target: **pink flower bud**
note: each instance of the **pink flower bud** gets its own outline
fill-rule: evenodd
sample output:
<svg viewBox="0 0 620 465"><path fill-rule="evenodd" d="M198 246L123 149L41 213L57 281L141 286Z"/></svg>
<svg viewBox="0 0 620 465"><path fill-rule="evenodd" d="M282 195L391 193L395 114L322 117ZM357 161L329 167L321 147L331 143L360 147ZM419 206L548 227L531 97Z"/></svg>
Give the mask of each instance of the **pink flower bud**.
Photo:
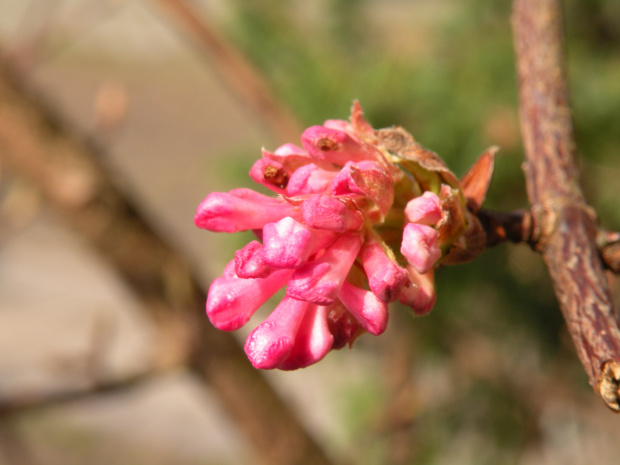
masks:
<svg viewBox="0 0 620 465"><path fill-rule="evenodd" d="M371 292L356 287L345 281L338 295L340 300L353 316L357 319L361 326L373 335L378 335L384 332L387 326L388 318L388 311L387 304L381 301Z"/></svg>
<svg viewBox="0 0 620 465"><path fill-rule="evenodd" d="M401 291L399 298L399 302L412 308L417 315L423 315L429 313L435 303L436 295L434 285L434 269L424 274L420 274L412 266L407 266L410 281L407 284Z"/></svg>
<svg viewBox="0 0 620 465"><path fill-rule="evenodd" d="M364 215L359 211L351 208L343 202L333 196L325 195L314 195L305 200L301 207L302 214L304 221L309 227L317 229L339 232L343 232L347 230L357 230L364 224Z"/></svg>
<svg viewBox="0 0 620 465"><path fill-rule="evenodd" d="M392 302L396 300L401 289L409 280L406 270L396 264L393 260L388 257L379 243L373 239L367 239L360 253L362 264L367 275L370 289L380 300L386 303Z"/></svg>
<svg viewBox="0 0 620 465"><path fill-rule="evenodd" d="M271 274L275 270L264 262L262 255L263 246L257 241L252 241L241 249L235 252L235 272L238 277L247 279L254 278L264 278Z"/></svg>
<svg viewBox="0 0 620 465"><path fill-rule="evenodd" d="M407 204L405 210L405 216L409 222L431 226L435 226L441 219L442 215L439 197L430 191L426 191L423 195L410 200Z"/></svg>
<svg viewBox="0 0 620 465"><path fill-rule="evenodd" d="M377 160L381 155L373 146L366 146L355 140L345 132L340 130L329 128L322 126L312 126L304 131L301 138L303 146L310 155L319 159L338 165L343 166L349 161Z"/></svg>
<svg viewBox="0 0 620 465"><path fill-rule="evenodd" d="M297 208L280 199L275 199L258 193L249 189L242 188L233 190L228 193L222 193L216 192L209 195L198 207L194 221L198 227L217 232L235 232L245 230L262 228L265 224L273 222L287 216L300 219L300 213Z"/></svg>
<svg viewBox="0 0 620 465"><path fill-rule="evenodd" d="M253 366L259 369L270 369L277 368L287 357L294 346L297 333L310 303L299 301L285 296L281 302L265 321L252 331L246 340L244 349Z"/></svg>
<svg viewBox="0 0 620 465"><path fill-rule="evenodd" d="M401 248L401 252L412 266L421 273L425 273L432 268L435 263L441 256L441 251L438 246L437 241L438 235L436 230L429 226L412 223L410 223L405 226Z"/></svg>
<svg viewBox="0 0 620 465"><path fill-rule="evenodd" d="M329 247L323 256L303 266L295 271L287 288L287 295L296 299L311 302L320 305L329 305L333 303L362 245L362 238L360 234L344 234L333 245Z"/></svg>
<svg viewBox="0 0 620 465"><path fill-rule="evenodd" d="M331 350L334 341L334 337L329 330L327 322L327 307L314 305L311 304L306 311L295 338L295 342L288 356L277 368L284 370L293 370L306 367L319 361Z"/></svg>
<svg viewBox="0 0 620 465"><path fill-rule="evenodd" d="M307 262L309 258L320 250L326 248L334 242L337 236L334 232L311 229L289 217L286 217L276 223L268 223L263 229L263 243L262 257L266 265L276 268L298 268Z"/></svg>
<svg viewBox="0 0 620 465"><path fill-rule="evenodd" d="M255 162L249 173L250 177L256 182L279 194L285 194L288 183L292 172L286 168L280 162L263 157Z"/></svg>
<svg viewBox="0 0 620 465"><path fill-rule="evenodd" d="M328 191L330 185L337 172L323 169L314 164L308 164L297 169L291 176L286 191L289 196L309 195L323 193Z"/></svg>
<svg viewBox="0 0 620 465"><path fill-rule="evenodd" d="M211 284L207 298L206 311L211 322L216 328L226 331L232 331L240 328L247 322L257 309L286 284L292 274L292 270L281 270L275 272L263 279L244 279L236 277L222 277L214 280ZM228 266L226 273L230 276L232 267Z"/></svg>

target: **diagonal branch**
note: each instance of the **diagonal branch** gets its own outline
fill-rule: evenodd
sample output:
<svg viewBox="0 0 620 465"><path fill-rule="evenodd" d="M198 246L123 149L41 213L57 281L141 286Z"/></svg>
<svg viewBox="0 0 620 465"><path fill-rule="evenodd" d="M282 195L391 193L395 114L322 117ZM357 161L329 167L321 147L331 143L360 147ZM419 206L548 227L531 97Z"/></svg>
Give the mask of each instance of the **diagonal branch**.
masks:
<svg viewBox="0 0 620 465"><path fill-rule="evenodd" d="M529 199L532 205L533 238L548 267L559 303L579 357L594 389L610 409L620 412L620 328L596 242L598 232L595 213L586 203L578 182L579 173L575 161L575 148L564 66L563 39L561 4L559 0L514 0L513 24L520 95L520 120L526 155L525 172Z"/></svg>
<svg viewBox="0 0 620 465"><path fill-rule="evenodd" d="M54 210L70 226L88 240L107 262L123 276L155 320L184 323L192 330L193 354L189 366L197 378L208 384L255 449L258 463L267 464L283 463L327 465L331 462L258 370L254 370L234 337L211 326L204 314L205 293L183 257L154 229L126 195L115 185L113 176L98 161L104 158L101 149L72 132L65 121L29 89L25 87L24 79L0 60L0 159L6 166L33 183Z"/></svg>
<svg viewBox="0 0 620 465"><path fill-rule="evenodd" d="M173 19L184 35L191 39L197 48L215 68L225 86L229 88L238 99L265 122L274 135L283 140L294 140L298 138L301 131L294 115L278 101L265 79L234 45L229 42L216 28L212 26L192 3L186 0L149 0L159 6L163 14Z"/></svg>
<svg viewBox="0 0 620 465"><path fill-rule="evenodd" d="M29 410L39 409L51 406L57 406L98 395L125 392L142 385L146 382L154 379L165 371L159 370L147 369L147 370L131 374L123 377L96 382L90 385L61 391L30 393L21 393L16 396L6 397L0 398L0 420L12 414L20 414Z"/></svg>

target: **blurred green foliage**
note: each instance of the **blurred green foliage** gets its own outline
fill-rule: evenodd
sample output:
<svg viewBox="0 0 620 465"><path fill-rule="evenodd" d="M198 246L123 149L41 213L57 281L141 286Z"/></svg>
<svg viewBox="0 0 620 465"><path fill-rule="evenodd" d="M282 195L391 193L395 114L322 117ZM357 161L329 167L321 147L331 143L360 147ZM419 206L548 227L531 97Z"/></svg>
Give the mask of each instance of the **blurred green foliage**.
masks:
<svg viewBox="0 0 620 465"><path fill-rule="evenodd" d="M305 125L318 124L328 118L346 118L352 101L359 98L368 119L375 127L402 125L424 145L439 153L457 174L463 174L481 152L490 145L501 146L487 206L505 210L527 206L521 163L522 157L517 110L517 93L510 21L510 2L483 0L460 2L453 0L408 2L400 1L329 0L306 3L282 0L233 1L236 13L227 28L233 38L268 78L278 96L290 106ZM438 300L431 316L408 321L407 330L416 341L414 363L431 353L448 372L459 367L459 390L447 401L422 408L410 432L413 453L405 460L389 459L390 435L365 436L362 428L355 428L358 464L372 456L372 463L438 463L453 445L455 437L479 433L486 452L466 463L515 463L518 453L538 441L541 434L536 418L545 400L535 401L523 389L540 390L538 373L553 372L583 389L589 388L569 341L541 258L523 246L504 245L486 252L472 264L442 269L438 273ZM616 181L620 168L616 155L620 152L620 3L616 0L570 0L566 2L567 45L572 99L587 195L600 211L604 225L620 227ZM463 337L488 342L494 365L486 367L488 374L466 366L477 361L458 359ZM361 404L377 402L380 396L368 395L375 389L364 389L351 397L348 410L352 423L366 425ZM384 458L377 458L378 450L384 450ZM486 356L472 352L472 358Z"/></svg>

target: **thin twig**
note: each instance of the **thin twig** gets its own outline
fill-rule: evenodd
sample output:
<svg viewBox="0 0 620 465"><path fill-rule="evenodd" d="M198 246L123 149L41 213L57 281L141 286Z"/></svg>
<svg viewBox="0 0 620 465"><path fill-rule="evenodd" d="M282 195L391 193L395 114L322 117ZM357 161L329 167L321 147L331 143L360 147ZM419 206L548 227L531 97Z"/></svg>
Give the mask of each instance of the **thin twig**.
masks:
<svg viewBox="0 0 620 465"><path fill-rule="evenodd" d="M492 247L507 241L515 243L526 243L533 249L538 249L538 242L533 236L533 225L531 212L526 210L517 210L506 212L500 212L481 209L476 214L486 234L486 247ZM603 230L599 230L596 242L604 267L616 275L620 274L620 233Z"/></svg>
<svg viewBox="0 0 620 465"><path fill-rule="evenodd" d="M231 90L238 99L265 122L276 137L283 141L297 140L301 131L294 115L278 102L269 85L255 68L232 43L230 43L188 0L150 0L150 2L158 5L162 11L174 19L184 33L188 35L201 53L212 63L222 79L222 83Z"/></svg>
<svg viewBox="0 0 620 465"><path fill-rule="evenodd" d="M476 214L481 223L486 234L486 246L491 247L506 241L517 243L525 242L532 246L536 246L532 241L532 220L531 213L526 210L516 210L509 212L498 212L482 209Z"/></svg>
<svg viewBox="0 0 620 465"><path fill-rule="evenodd" d="M533 238L548 267L563 314L578 354L593 387L608 407L614 411L620 411L620 328L596 243L597 227L594 212L585 202L578 181L579 174L575 161L575 148L564 66L562 12L559 0L515 0L513 14L514 41L516 49L520 96L520 119L526 155L525 172L529 199L532 205L533 225Z"/></svg>

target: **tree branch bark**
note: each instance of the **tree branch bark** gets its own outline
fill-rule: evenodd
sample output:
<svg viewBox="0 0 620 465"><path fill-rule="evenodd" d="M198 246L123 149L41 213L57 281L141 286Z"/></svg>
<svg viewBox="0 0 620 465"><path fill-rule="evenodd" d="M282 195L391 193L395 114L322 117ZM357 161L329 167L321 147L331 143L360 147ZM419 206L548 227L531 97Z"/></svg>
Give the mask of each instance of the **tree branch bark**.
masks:
<svg viewBox="0 0 620 465"><path fill-rule="evenodd" d="M562 16L560 0L514 0L513 23L520 97L520 120L526 155L524 168L529 199L532 205L533 239L547 266L554 284L554 289L578 355L589 378L590 383L606 405L613 411L620 412L620 328L596 242L598 230L594 211L587 205L580 188L578 179L579 175L575 160L575 147L564 65Z"/></svg>

